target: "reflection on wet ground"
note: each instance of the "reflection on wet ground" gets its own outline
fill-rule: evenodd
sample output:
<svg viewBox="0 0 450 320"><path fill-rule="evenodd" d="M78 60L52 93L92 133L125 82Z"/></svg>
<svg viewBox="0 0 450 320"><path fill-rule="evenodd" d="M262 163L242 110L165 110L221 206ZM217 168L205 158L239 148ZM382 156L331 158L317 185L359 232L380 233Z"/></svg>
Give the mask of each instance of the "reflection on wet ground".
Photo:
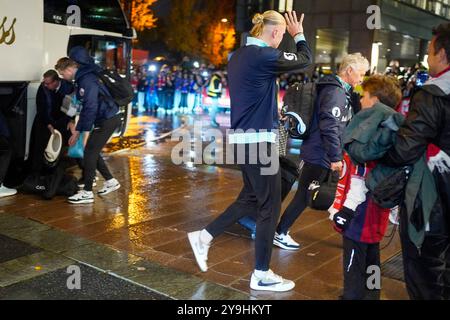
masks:
<svg viewBox="0 0 450 320"><path fill-rule="evenodd" d="M201 281L211 282L262 299L337 299L342 291L342 281L341 237L332 230L327 213L308 210L292 228L291 235L303 245L299 252L290 252L274 249L273 253L272 268L283 276L296 281L296 288L292 292L280 294L252 292L249 288L249 279L253 266L254 244L238 226L232 231L243 236L225 234L217 239L210 251L209 261L210 271L200 274L189 246L186 233L202 228L231 204L238 194L242 185L240 173L226 166L196 165L192 162L176 166L172 163L171 156L173 147L180 142L157 138L182 126L192 132L195 123L200 121L208 128L209 120L207 116L168 116L160 119L146 115L133 118L126 137L112 141L108 147L107 162L123 188L103 198L97 197L95 204L74 206L66 203L64 198L58 198L50 202L43 201L34 196L20 194L15 197L0 200L0 214L10 214L34 220L71 235L129 253L147 261L192 275ZM383 299L403 299L407 298L403 283L396 280L383 278ZM383 262L400 252L398 234L394 234L395 239L382 253ZM225 125L228 117L224 115L218 120ZM293 145L292 150L298 150L298 145ZM182 290L174 284L173 290ZM75 168L73 174L80 175ZM284 207L292 197L292 192ZM184 291L186 297L191 297Z"/></svg>

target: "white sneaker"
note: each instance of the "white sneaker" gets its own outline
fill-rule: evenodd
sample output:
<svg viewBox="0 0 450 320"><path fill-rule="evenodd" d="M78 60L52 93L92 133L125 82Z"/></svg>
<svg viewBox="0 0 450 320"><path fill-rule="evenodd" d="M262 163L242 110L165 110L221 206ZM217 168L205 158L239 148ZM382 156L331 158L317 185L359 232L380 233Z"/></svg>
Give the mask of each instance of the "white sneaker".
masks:
<svg viewBox="0 0 450 320"><path fill-rule="evenodd" d="M195 231L197 232L188 233L188 238L191 246L198 265L202 272L207 272L208 268L207 263L208 257L208 253L210 246L203 243L200 239L200 237L201 231Z"/></svg>
<svg viewBox="0 0 450 320"><path fill-rule="evenodd" d="M106 181L102 189L98 191L98 193L100 196L104 196L119 189L121 186L119 182L115 179L113 177L113 179Z"/></svg>
<svg viewBox="0 0 450 320"><path fill-rule="evenodd" d="M263 291L284 292L292 290L295 286L295 283L292 281L284 279L280 276L273 273L273 271L269 270L264 278L258 278L253 272L251 279L250 288L254 290Z"/></svg>
<svg viewBox="0 0 450 320"><path fill-rule="evenodd" d="M89 204L94 203L94 195L92 191L79 190L78 193L73 196L68 198L68 202L72 204Z"/></svg>
<svg viewBox="0 0 450 320"><path fill-rule="evenodd" d="M293 240L289 233L285 235L286 234L281 234L275 233L273 244L285 250L295 251L300 249L300 244Z"/></svg>
<svg viewBox="0 0 450 320"><path fill-rule="evenodd" d="M6 187L2 185L0 185L0 198L12 196L18 193L16 189L11 189Z"/></svg>

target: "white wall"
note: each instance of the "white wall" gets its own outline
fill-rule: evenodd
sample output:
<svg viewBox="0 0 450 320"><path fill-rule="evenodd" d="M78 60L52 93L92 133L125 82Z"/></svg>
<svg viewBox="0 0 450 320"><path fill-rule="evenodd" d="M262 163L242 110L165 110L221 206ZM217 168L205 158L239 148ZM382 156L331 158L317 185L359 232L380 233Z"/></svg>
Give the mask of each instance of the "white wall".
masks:
<svg viewBox="0 0 450 320"><path fill-rule="evenodd" d="M13 20L17 19L13 28L16 37L15 42L10 45L4 43L0 44L0 82L5 81L39 81L41 76L41 72L43 57L43 39L44 35L43 14L43 0L0 0L0 25L3 21L4 17L8 18L3 29L0 29L0 36L11 27Z"/></svg>

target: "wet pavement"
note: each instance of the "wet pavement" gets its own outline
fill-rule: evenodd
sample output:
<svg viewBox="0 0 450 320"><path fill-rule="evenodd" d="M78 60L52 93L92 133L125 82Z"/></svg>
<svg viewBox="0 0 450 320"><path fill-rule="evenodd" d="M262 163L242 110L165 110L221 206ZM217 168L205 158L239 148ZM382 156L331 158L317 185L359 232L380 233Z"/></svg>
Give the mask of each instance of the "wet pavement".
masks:
<svg viewBox="0 0 450 320"><path fill-rule="evenodd" d="M69 205L61 196L49 202L32 195L20 195L0 200L0 235L15 239L40 250L34 256L36 263L47 264L46 273L57 272L74 261L140 286L164 297L179 299L286 299L298 300L321 299L338 299L342 292L342 266L341 237L331 227L327 213L307 210L291 229L291 235L303 245L299 252L287 252L277 248L273 250L272 269L283 276L296 282L295 291L280 294L255 292L249 289L249 279L253 268L254 246L246 231L239 226L234 227L214 242L209 255L209 271L204 274L199 272L187 239L187 233L202 228L231 204L238 194L242 185L240 172L230 167L187 164L174 165L171 160L172 149L179 142L170 140L170 133L182 127L192 130L194 123L200 121L208 128L208 116L168 116L157 118L145 115L133 119L126 137L113 140L108 146L107 161L114 175L123 186L119 191L102 198L98 197L93 205ZM43 274L32 272L28 275L22 270L18 279L2 282L10 276L9 267L0 261L0 297L8 299L8 287L13 286L20 292L26 291L27 281ZM404 283L396 279L383 277L382 299L407 299ZM397 233L392 233L394 238L383 241L382 259L384 263L397 255L400 249ZM218 121L225 126L229 120L224 114ZM298 153L298 145L292 145L292 158ZM79 171L73 167L73 173L79 177ZM293 191L283 206L293 197ZM140 298L141 291L134 296Z"/></svg>

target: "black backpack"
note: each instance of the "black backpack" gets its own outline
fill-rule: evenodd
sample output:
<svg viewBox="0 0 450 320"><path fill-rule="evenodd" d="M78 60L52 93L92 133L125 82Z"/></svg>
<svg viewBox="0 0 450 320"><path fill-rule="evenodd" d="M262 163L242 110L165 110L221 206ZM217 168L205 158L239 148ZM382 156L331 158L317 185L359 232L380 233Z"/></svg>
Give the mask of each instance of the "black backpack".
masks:
<svg viewBox="0 0 450 320"><path fill-rule="evenodd" d="M64 196L68 197L74 195L78 190L77 179L71 175L65 174L65 170L63 166L58 166L52 173L45 175L33 174L27 177L24 182L22 190L27 193L39 195L43 197L44 199L49 200L53 199L56 195Z"/></svg>
<svg viewBox="0 0 450 320"><path fill-rule="evenodd" d="M317 92L317 84L313 82L308 83L296 83L289 87L283 99L284 104L283 109L283 113L288 115L294 113L301 119L306 126L306 130L303 134L297 130L298 122L294 117L288 117L288 130L291 138L303 140L309 136L314 113L314 109Z"/></svg>
<svg viewBox="0 0 450 320"><path fill-rule="evenodd" d="M100 80L105 86L114 102L119 106L126 106L133 101L134 97L134 91L130 83L127 79L122 77L117 71L113 70L100 70L97 74Z"/></svg>

